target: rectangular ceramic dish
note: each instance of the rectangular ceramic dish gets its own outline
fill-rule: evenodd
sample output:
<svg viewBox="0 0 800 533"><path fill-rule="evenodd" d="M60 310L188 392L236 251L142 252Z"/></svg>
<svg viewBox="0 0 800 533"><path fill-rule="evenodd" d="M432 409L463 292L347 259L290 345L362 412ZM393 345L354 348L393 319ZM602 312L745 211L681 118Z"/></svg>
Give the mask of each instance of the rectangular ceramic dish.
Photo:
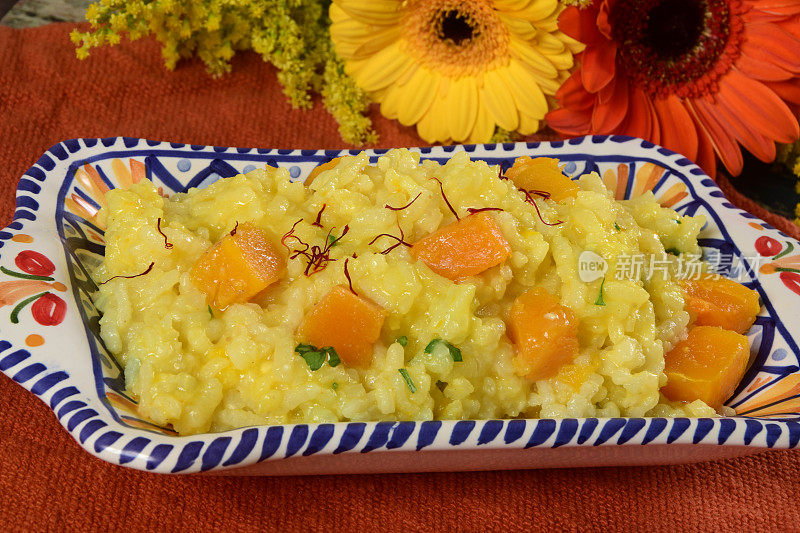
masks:
<svg viewBox="0 0 800 533"><path fill-rule="evenodd" d="M795 448L800 440L800 374L797 339L800 334L800 243L728 203L710 178L686 158L641 140L624 137L586 137L564 142L417 148L422 157L443 161L460 149L491 164L509 165L518 155L545 156L560 158L564 172L574 177L595 169L618 198L630 198L652 189L659 201L683 214L705 213L709 222L701 234L701 244L708 258L730 261L729 275L739 275L762 296L763 310L748 335L753 349L751 366L728 405L738 416L717 418L647 418L503 420L308 424L245 428L223 433L182 437L139 418L133 401L125 395L121 368L99 340L98 312L91 301L95 286L87 272L104 253L103 230L88 221L100 207L106 190L150 178L167 195L266 165L287 167L293 179L302 180L314 167L349 151L329 150L260 150L174 144L129 138L75 139L54 145L19 181L14 221L0 233L0 371L43 400L84 449L106 461L142 470L165 473L289 474L474 470L599 465L661 464L740 456L769 448ZM386 150L371 150L367 152L373 162Z"/></svg>

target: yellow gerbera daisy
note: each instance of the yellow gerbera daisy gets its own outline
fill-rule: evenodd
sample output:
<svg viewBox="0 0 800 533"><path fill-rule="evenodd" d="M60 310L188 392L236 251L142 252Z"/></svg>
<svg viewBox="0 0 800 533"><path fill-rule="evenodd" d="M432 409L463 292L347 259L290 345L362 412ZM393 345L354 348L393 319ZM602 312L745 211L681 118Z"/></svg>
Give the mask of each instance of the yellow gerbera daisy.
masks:
<svg viewBox="0 0 800 533"><path fill-rule="evenodd" d="M549 107L548 96L552 96L567 77L573 64L573 54L581 50L581 45L558 30L557 17L563 8L557 0L333 0L330 10L332 24L330 32L336 51L345 62L346 71L381 107L382 114L406 125L416 124L419 135L428 142L458 141L487 142L497 127L526 134L536 132Z"/></svg>

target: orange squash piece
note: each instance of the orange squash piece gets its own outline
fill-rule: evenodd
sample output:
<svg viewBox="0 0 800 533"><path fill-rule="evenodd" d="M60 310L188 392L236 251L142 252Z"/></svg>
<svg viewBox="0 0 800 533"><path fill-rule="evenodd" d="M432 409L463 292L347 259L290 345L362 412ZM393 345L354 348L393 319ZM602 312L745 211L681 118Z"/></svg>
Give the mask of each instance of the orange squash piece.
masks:
<svg viewBox="0 0 800 533"><path fill-rule="evenodd" d="M271 242L267 233L249 223L238 224L233 235L228 234L205 252L194 264L190 273L192 282L205 293L209 304L218 309L224 309L234 303L245 303L269 286L280 279L285 269L285 260Z"/></svg>
<svg viewBox="0 0 800 533"><path fill-rule="evenodd" d="M336 157L325 163L319 165L312 170L304 182L305 186L310 186L316 177L324 171L329 170L335 167L340 161L343 157Z"/></svg>
<svg viewBox="0 0 800 533"><path fill-rule="evenodd" d="M549 193L552 200L559 202L567 198L575 197L580 189L576 183L560 171L557 159L542 157L537 158L521 157L516 159L512 167L504 174L519 188L531 191L543 191Z"/></svg>
<svg viewBox="0 0 800 533"><path fill-rule="evenodd" d="M536 288L521 295L514 301L509 315L508 324L510 337L516 345L517 352L513 362L516 373L532 381L548 378L557 374L563 365L571 363L578 354L579 344L577 336L578 322L572 310L560 304L559 299L540 288Z"/></svg>
<svg viewBox="0 0 800 533"><path fill-rule="evenodd" d="M732 280L720 277L707 276L700 279L680 281L687 309L696 326L717 326L740 333L744 333L752 326L760 309L758 293Z"/></svg>
<svg viewBox="0 0 800 533"><path fill-rule="evenodd" d="M374 343L378 340L384 320L384 314L381 307L370 301L354 294L346 286L336 286L323 297L305 316L299 332L302 340L319 348L330 346L334 348L344 364L355 367L368 367L372 360Z"/></svg>
<svg viewBox="0 0 800 533"><path fill-rule="evenodd" d="M511 249L496 221L488 212L479 212L452 223L427 236L413 244L409 251L412 257L423 262L439 275L454 281L459 281L478 274L503 262L511 254Z"/></svg>
<svg viewBox="0 0 800 533"><path fill-rule="evenodd" d="M719 409L725 400L731 396L746 370L750 352L747 338L739 333L712 326L697 326L690 330L687 339L678 343L672 350L665 355L665 372L669 382L660 390L669 400L691 402L699 399L715 409Z"/></svg>

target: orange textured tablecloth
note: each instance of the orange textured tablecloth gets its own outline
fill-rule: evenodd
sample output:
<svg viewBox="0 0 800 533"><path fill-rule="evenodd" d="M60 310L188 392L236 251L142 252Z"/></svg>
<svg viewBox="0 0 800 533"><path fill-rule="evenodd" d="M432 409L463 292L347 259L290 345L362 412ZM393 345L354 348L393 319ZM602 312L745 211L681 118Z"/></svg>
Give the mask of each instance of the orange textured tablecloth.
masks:
<svg viewBox="0 0 800 533"><path fill-rule="evenodd" d="M43 403L0 374L0 529L140 530L151 529L280 530L540 530L800 530L800 451L779 451L715 463L675 466L466 473L270 478L227 478L152 475L106 464L82 451ZM231 146L300 148L343 147L333 120L320 106L310 112L292 110L283 98L272 68L249 52L235 58L232 74L220 80L209 79L199 61L186 62L174 74L164 71L157 46L149 40L95 52L87 61L77 62L67 36L71 25L53 25L24 31L0 27L0 222L5 226L13 213L15 182L44 151L58 141L76 137L130 136L189 143ZM413 130L376 117L382 147L420 144ZM796 236L799 232L788 221L764 213L725 185L731 199Z"/></svg>

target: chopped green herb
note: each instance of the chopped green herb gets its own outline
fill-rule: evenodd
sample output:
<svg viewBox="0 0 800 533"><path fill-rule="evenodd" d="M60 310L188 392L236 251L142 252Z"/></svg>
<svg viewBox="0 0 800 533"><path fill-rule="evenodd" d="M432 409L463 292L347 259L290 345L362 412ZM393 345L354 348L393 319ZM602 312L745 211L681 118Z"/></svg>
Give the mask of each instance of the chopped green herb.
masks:
<svg viewBox="0 0 800 533"><path fill-rule="evenodd" d="M665 252L672 255L678 256L682 253L676 248L669 248L665 250Z"/></svg>
<svg viewBox="0 0 800 533"><path fill-rule="evenodd" d="M339 365L341 361L336 350L332 347L325 347L321 350L327 354L328 358L328 362L331 367L335 367Z"/></svg>
<svg viewBox="0 0 800 533"><path fill-rule="evenodd" d="M405 368L398 369L398 371L402 376L406 384L413 394L418 390L411 378L408 372Z"/></svg>
<svg viewBox="0 0 800 533"><path fill-rule="evenodd" d="M603 295L603 291L604 287L605 277L604 277L601 282L600 290L597 298L595 302L594 303L595 305L604 306L606 305L604 301Z"/></svg>
<svg viewBox="0 0 800 533"><path fill-rule="evenodd" d="M444 391L448 384L439 380L438 379L435 385L441 391L439 392L444 392Z"/></svg>
<svg viewBox="0 0 800 533"><path fill-rule="evenodd" d="M682 224L682 221L680 219L676 219L675 221L678 225Z"/></svg>
<svg viewBox="0 0 800 533"><path fill-rule="evenodd" d="M614 226L617 231L621 231L621 229L619 225L618 225L615 221Z"/></svg>
<svg viewBox="0 0 800 533"><path fill-rule="evenodd" d="M302 353L298 352L300 355L306 362L311 370L314 371L319 370L323 365L325 361L325 353L318 351L307 351Z"/></svg>
<svg viewBox="0 0 800 533"><path fill-rule="evenodd" d="M329 247L333 247L337 245L338 244L337 239L333 234L329 234L327 238L328 240Z"/></svg>
<svg viewBox="0 0 800 533"><path fill-rule="evenodd" d="M461 362L462 360L462 355L460 349L456 347L448 342L446 343L450 352L450 354L454 362Z"/></svg>
<svg viewBox="0 0 800 533"><path fill-rule="evenodd" d="M446 345L454 362L459 362L463 361L462 356L460 349L455 346L449 342L438 338L436 338L431 341L427 345L424 350L425 353L432 353L434 349L437 344L442 343Z"/></svg>
<svg viewBox="0 0 800 533"><path fill-rule="evenodd" d="M311 345L305 344L298 344L295 350L306 362L312 371L319 370L324 364L327 359L330 366L334 367L341 363L339 356L333 347L329 347L317 348Z"/></svg>
<svg viewBox="0 0 800 533"><path fill-rule="evenodd" d="M333 390L337 390L339 386L338 382L333 382L331 386Z"/></svg>
<svg viewBox="0 0 800 533"><path fill-rule="evenodd" d="M408 341L407 336L404 335L404 336L399 337L394 341L404 347L406 346Z"/></svg>
<svg viewBox="0 0 800 533"><path fill-rule="evenodd" d="M304 353L310 351L316 351L316 349L314 346L306 344L298 344L296 348L295 349L296 352L300 353Z"/></svg>
<svg viewBox="0 0 800 533"><path fill-rule="evenodd" d="M208 306L208 311L212 319L213 317L214 319L214 315L212 307L209 304Z"/></svg>

